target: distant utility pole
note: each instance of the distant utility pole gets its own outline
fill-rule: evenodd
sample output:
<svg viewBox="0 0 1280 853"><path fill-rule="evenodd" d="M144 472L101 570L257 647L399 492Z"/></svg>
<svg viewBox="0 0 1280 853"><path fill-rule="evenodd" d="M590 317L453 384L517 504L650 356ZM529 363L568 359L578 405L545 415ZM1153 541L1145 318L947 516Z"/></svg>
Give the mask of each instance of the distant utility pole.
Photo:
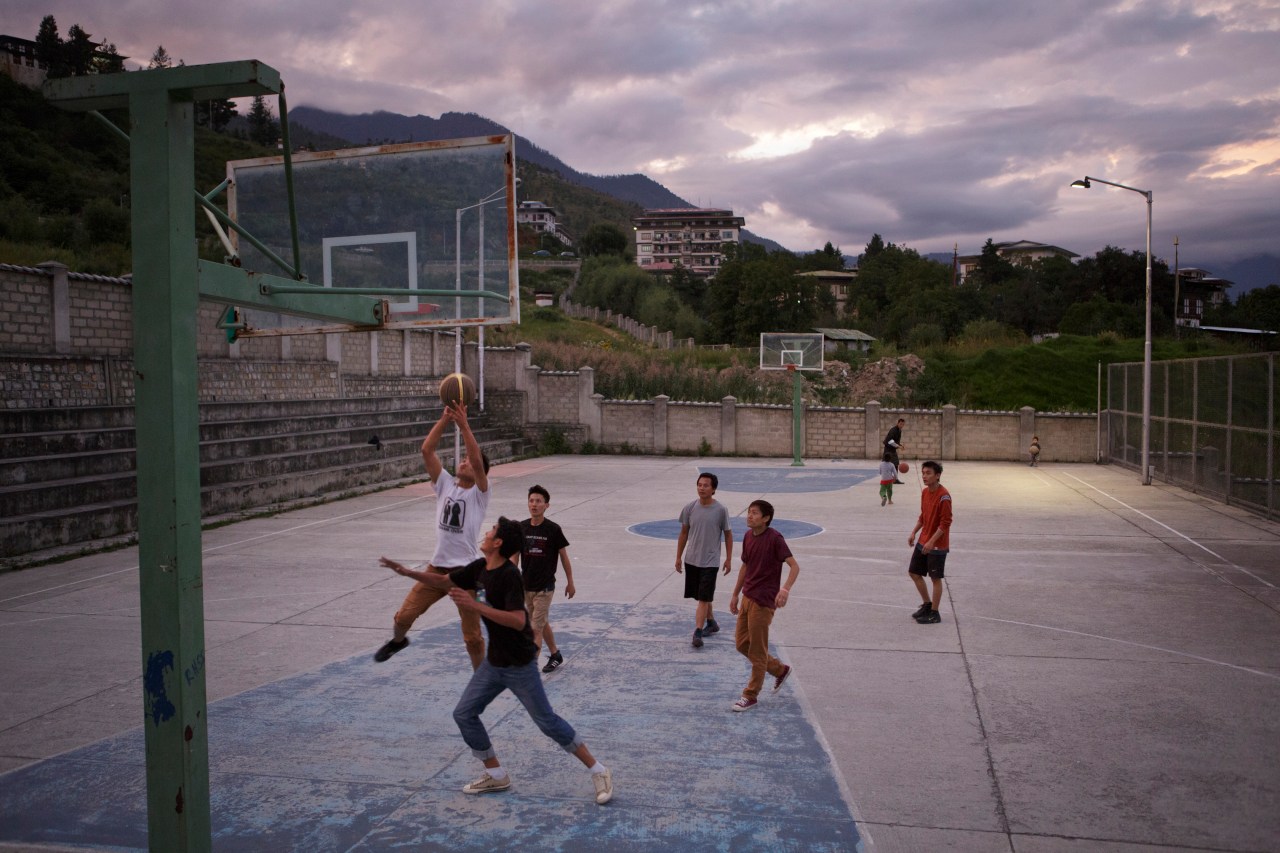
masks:
<svg viewBox="0 0 1280 853"><path fill-rule="evenodd" d="M1178 261L1179 241L1179 237L1175 235L1174 239L1175 253L1175 297L1173 313L1175 328L1175 339L1180 338L1179 309L1180 311L1180 269Z"/></svg>

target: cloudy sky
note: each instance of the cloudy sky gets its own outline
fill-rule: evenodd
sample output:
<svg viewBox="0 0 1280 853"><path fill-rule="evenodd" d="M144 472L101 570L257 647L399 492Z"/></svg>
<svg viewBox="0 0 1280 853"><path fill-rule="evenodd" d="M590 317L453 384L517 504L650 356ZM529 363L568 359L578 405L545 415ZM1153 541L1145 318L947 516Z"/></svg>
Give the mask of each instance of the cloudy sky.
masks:
<svg viewBox="0 0 1280 853"><path fill-rule="evenodd" d="M480 113L529 138L581 171L602 174L644 172L696 205L732 207L754 232L798 251L829 241L856 255L873 233L924 252L977 252L986 239L1051 242L1087 256L1109 244L1141 250L1145 237L1145 201L1139 194L1097 185L1085 192L1067 185L1086 174L1154 192L1153 252L1173 264L1173 237L1181 238L1181 265L1208 267L1262 254L1280 255L1280 0L808 0L804 2L653 0L559 0L555 2L403 0L278 0L274 3L182 0L7 0L0 20L6 33L33 38L43 15L54 13L63 35L75 23L144 64L159 44L188 64L255 58L280 70L292 103L354 113L378 110L434 116L448 110Z"/></svg>

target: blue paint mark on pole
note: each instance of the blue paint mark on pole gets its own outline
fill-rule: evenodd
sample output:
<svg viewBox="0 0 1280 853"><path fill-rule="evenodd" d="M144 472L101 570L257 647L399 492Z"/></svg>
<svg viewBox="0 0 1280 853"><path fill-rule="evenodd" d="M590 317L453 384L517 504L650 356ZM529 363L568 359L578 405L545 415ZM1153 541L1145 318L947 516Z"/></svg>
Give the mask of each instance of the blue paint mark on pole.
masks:
<svg viewBox="0 0 1280 853"><path fill-rule="evenodd" d="M165 672L174 668L174 655L170 649L160 652L153 652L149 655L144 675L144 691L146 702L146 712L156 727L172 718L176 712L176 708L167 695L165 680Z"/></svg>

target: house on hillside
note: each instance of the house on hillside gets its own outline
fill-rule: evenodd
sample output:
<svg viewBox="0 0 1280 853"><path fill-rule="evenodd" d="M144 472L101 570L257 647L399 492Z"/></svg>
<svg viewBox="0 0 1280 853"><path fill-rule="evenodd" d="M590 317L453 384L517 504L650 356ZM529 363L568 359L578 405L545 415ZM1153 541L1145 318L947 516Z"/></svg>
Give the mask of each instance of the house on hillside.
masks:
<svg viewBox="0 0 1280 853"><path fill-rule="evenodd" d="M699 275L712 277L724 261L723 244L728 243L739 244L745 220L726 209L674 208L647 210L632 220L635 236L637 265L652 273L670 272L678 266Z"/></svg>
<svg viewBox="0 0 1280 853"><path fill-rule="evenodd" d="M31 88L39 88L45 79L47 69L37 58L35 41L7 35L0 35L0 59L3 63L3 72L21 85Z"/></svg>
<svg viewBox="0 0 1280 853"><path fill-rule="evenodd" d="M824 270L803 272L795 275L813 279L820 285L826 287L834 298L837 314L843 315L850 300L857 275L857 270L849 270L834 271Z"/></svg>
<svg viewBox="0 0 1280 853"><path fill-rule="evenodd" d="M848 350L852 350L864 353L868 352L875 338L859 330L849 329L815 328L814 331L823 335L823 351L827 353Z"/></svg>
<svg viewBox="0 0 1280 853"><path fill-rule="evenodd" d="M1072 261L1080 255L1061 247L1024 240L993 243L997 255L1013 264L1021 266L1031 266L1037 261L1053 257L1062 257ZM955 261L957 265L957 284L962 284L969 273L977 268L981 257L980 253L972 255L958 256Z"/></svg>
<svg viewBox="0 0 1280 853"><path fill-rule="evenodd" d="M1219 278L1200 268L1182 268L1177 271L1177 287L1179 294L1175 308L1175 323L1180 326L1201 327L1205 309L1219 307L1226 301L1226 291L1234 282Z"/></svg>
<svg viewBox="0 0 1280 853"><path fill-rule="evenodd" d="M520 202L516 212L517 218L517 224L527 224L539 232L551 234L564 244L571 247L575 244L573 239L558 221L558 213L554 208L540 201L529 200Z"/></svg>
<svg viewBox="0 0 1280 853"><path fill-rule="evenodd" d="M31 40L9 35L0 35L0 61L3 73L27 88L39 89L47 77L48 66L38 58L37 43ZM106 42L98 43L90 42L93 48L93 57L95 61L108 58L122 62L129 57L101 52Z"/></svg>

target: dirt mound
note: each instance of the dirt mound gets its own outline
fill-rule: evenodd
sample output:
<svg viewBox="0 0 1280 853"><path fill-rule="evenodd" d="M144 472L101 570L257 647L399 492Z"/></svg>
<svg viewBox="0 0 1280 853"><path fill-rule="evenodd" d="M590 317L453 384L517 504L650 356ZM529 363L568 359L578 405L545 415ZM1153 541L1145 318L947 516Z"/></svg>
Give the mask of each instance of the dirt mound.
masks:
<svg viewBox="0 0 1280 853"><path fill-rule="evenodd" d="M907 401L909 390L902 382L910 383L925 370L924 361L912 353L896 358L885 358L865 364L848 379L849 397L853 405L864 405L867 401L875 400L884 404L903 403Z"/></svg>

